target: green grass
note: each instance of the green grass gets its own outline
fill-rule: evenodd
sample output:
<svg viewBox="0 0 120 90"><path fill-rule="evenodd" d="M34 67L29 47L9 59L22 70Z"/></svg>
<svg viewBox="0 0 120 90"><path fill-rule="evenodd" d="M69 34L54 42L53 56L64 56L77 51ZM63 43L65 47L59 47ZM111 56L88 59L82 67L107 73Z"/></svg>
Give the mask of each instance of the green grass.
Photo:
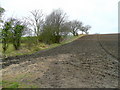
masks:
<svg viewBox="0 0 120 90"><path fill-rule="evenodd" d="M0 84L2 84L2 89L3 88L36 88L38 87L34 85L30 85L28 84L29 85L19 82L21 83L17 82L13 82L7 81L2 81L2 83L0 81Z"/></svg>
<svg viewBox="0 0 120 90"><path fill-rule="evenodd" d="M1 83L3 88L18 88L19 87L19 83L18 82L14 82L2 81L2 83L1 82L0 85Z"/></svg>
<svg viewBox="0 0 120 90"><path fill-rule="evenodd" d="M84 35L81 35L77 36L69 36L59 44L55 43L55 44L48 45L43 43L35 44L31 44L31 42L32 41L33 43L35 38L34 37L32 38L33 40L28 40L30 41L30 42L26 43L24 42L27 41L27 38L26 37L22 37L23 43L22 41L21 46L19 50L15 50L12 44L9 44L9 46L5 54L7 56L5 57L13 56L26 55L34 53L41 50L53 48L58 46L63 45L67 43L69 43L82 36ZM0 42L0 50L2 53L2 45Z"/></svg>

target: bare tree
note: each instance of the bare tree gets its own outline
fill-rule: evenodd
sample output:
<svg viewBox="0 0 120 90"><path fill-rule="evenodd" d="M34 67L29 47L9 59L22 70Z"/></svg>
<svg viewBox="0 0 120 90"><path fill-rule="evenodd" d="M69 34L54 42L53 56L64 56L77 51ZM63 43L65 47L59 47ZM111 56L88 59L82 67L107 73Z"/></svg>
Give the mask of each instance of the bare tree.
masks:
<svg viewBox="0 0 120 90"><path fill-rule="evenodd" d="M84 29L84 31L87 35L89 33L88 30L92 27L90 25L86 25Z"/></svg>
<svg viewBox="0 0 120 90"><path fill-rule="evenodd" d="M82 30L82 35L85 30L85 27L83 25L80 29L81 32Z"/></svg>
<svg viewBox="0 0 120 90"><path fill-rule="evenodd" d="M84 31L87 35L88 34L88 30L92 27L89 25L85 25L87 26L82 26L80 30L82 31L82 35L83 33Z"/></svg>
<svg viewBox="0 0 120 90"><path fill-rule="evenodd" d="M30 22L29 19L30 18L25 17L24 16L21 20L23 24L25 27L25 29L23 33L24 36L32 36L34 32L34 30L30 27L32 27Z"/></svg>
<svg viewBox="0 0 120 90"><path fill-rule="evenodd" d="M71 33L75 36L79 35L78 34L78 29L79 31L82 26L82 22L75 20L74 20L70 22L71 28Z"/></svg>
<svg viewBox="0 0 120 90"><path fill-rule="evenodd" d="M71 26L70 22L66 22L62 25L61 29L62 33L60 33L64 36L67 36L71 31Z"/></svg>
<svg viewBox="0 0 120 90"><path fill-rule="evenodd" d="M32 23L32 24L34 27L35 34L38 36L40 35L42 24L43 26L43 15L42 11L36 10L32 11L31 14L32 14L34 19L31 19Z"/></svg>
<svg viewBox="0 0 120 90"><path fill-rule="evenodd" d="M50 27L46 29L48 29L51 30L52 34L53 34L55 39L55 43L59 43L60 41L61 35L63 32L62 28L63 29L62 25L63 26L66 21L66 17L67 19L66 14L67 13L65 13L60 9L56 9L58 10L53 10L53 12L49 15L46 17L45 23L45 27Z"/></svg>
<svg viewBox="0 0 120 90"><path fill-rule="evenodd" d="M27 30L32 30L35 36L37 36L38 41L39 41L39 37L41 33L42 29L42 28L44 21L42 10L34 10L30 12L32 16L26 18L28 26L31 27Z"/></svg>

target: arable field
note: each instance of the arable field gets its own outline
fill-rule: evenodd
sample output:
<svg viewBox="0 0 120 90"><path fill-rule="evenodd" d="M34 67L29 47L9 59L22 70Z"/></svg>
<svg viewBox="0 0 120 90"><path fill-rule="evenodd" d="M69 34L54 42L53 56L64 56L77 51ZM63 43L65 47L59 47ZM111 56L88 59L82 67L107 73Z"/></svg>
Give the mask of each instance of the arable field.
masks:
<svg viewBox="0 0 120 90"><path fill-rule="evenodd" d="M113 34L115 35L90 35L84 36L70 43L62 45L61 46L46 50L40 51L31 55L28 55L19 57L7 58L9 59L3 61L3 69L1 70L3 77L2 75L3 82L2 87L5 88L9 87L18 88L28 88L26 87L37 88L117 88L118 86L118 60L117 56L118 42L117 38L118 34Z"/></svg>
<svg viewBox="0 0 120 90"><path fill-rule="evenodd" d="M118 43L118 35L114 34L108 34L110 35L102 34L104 35L99 35L98 37L101 45L104 50L108 53L112 55L113 57L118 59L118 47L119 49L118 45L119 41Z"/></svg>

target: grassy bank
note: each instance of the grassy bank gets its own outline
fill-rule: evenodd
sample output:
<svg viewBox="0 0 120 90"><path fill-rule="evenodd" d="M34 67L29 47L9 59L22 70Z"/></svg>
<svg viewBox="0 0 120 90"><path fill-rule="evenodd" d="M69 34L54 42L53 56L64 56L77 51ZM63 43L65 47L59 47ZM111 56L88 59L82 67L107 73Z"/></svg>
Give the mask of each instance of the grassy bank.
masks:
<svg viewBox="0 0 120 90"><path fill-rule="evenodd" d="M8 57L11 56L26 55L34 53L41 50L52 48L65 44L71 42L80 37L84 36L85 35L81 35L77 36L69 36L59 44L55 43L55 44L48 45L43 43L35 44L31 44L31 42L27 43L24 42L27 40L26 37L24 37L22 38L23 42L22 41L21 46L19 50L15 50L12 44L9 44L9 46L5 54L7 58ZM0 51L2 51L2 45L0 42ZM34 40L35 39L31 40L34 41Z"/></svg>

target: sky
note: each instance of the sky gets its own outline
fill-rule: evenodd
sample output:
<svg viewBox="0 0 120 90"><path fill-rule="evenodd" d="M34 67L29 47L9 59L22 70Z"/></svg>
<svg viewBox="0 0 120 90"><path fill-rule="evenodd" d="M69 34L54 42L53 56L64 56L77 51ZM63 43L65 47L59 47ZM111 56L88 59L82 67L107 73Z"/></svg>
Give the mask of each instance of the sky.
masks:
<svg viewBox="0 0 120 90"><path fill-rule="evenodd" d="M118 33L118 4L119 0L0 0L0 6L4 8L6 11L4 15L7 18L11 17L15 17L20 18L25 17L30 15L30 11L37 9L38 9L42 10L45 15L47 15L51 13L54 9L58 9L58 8L62 9L65 13L67 13L69 21L70 20L78 20L83 22L83 25L90 25L92 27L89 31L90 34L94 34L98 33L102 34L111 33Z"/></svg>

